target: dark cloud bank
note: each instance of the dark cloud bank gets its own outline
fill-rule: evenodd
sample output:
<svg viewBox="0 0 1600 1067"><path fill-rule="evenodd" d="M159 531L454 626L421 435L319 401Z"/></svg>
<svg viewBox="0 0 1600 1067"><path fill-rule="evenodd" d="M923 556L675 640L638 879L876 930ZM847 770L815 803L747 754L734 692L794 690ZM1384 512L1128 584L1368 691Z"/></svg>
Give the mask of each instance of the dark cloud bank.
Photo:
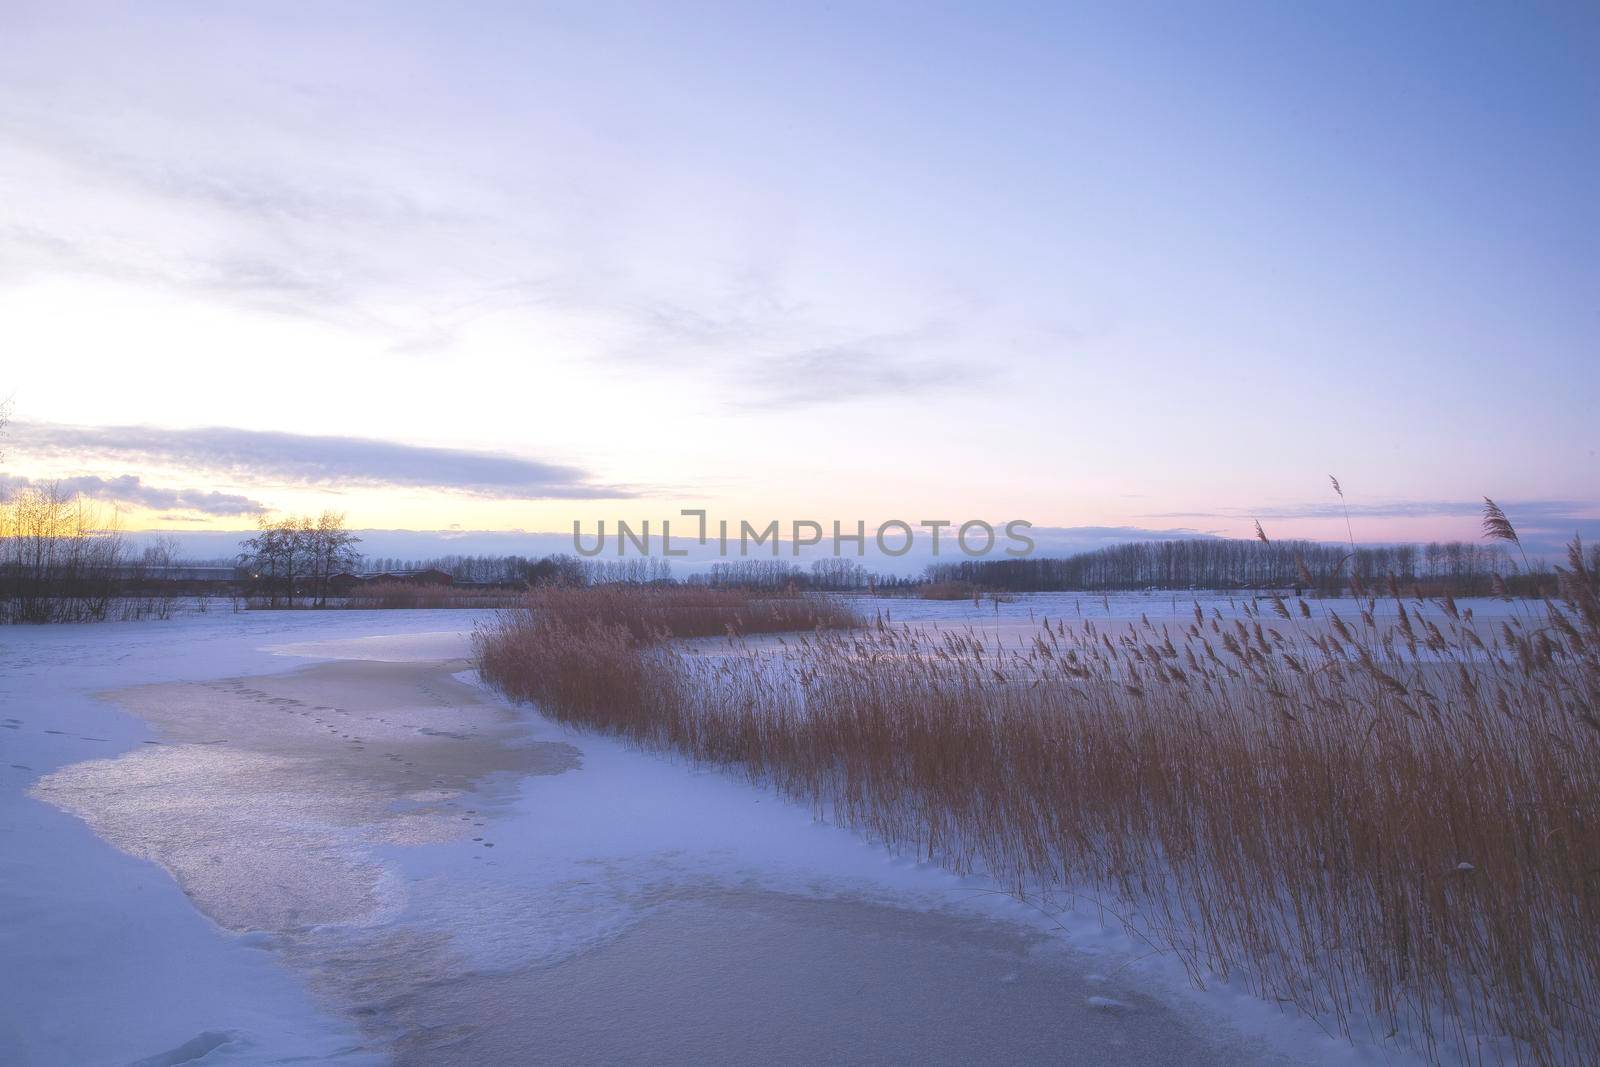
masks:
<svg viewBox="0 0 1600 1067"><path fill-rule="evenodd" d="M217 472L245 482L275 481L317 486L419 488L444 490L488 498L513 500L618 498L633 495L629 489L594 484L589 474L579 468L501 453L420 445L370 438L301 434L216 427L174 430L143 426L91 427L29 422L14 426L14 450L36 457L73 460L96 459L135 465L169 465Z"/></svg>
<svg viewBox="0 0 1600 1067"><path fill-rule="evenodd" d="M146 508L157 511L189 512L217 516L251 516L263 513L267 510L261 503L242 495L193 489L159 487L146 484L138 475L125 475L115 477L83 476L46 480L0 474L0 498L29 487L54 488L67 495L81 495L87 498L119 505Z"/></svg>

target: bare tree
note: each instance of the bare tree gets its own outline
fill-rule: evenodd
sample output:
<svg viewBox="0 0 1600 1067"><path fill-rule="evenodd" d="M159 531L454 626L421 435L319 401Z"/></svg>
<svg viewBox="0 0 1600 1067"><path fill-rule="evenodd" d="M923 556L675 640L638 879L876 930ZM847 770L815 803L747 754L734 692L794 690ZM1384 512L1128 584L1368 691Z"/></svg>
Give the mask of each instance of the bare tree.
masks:
<svg viewBox="0 0 1600 1067"><path fill-rule="evenodd" d="M246 569L253 584L268 595L270 606L277 607L281 598L288 607L294 607L302 590L311 597L313 606L325 606L332 579L340 572L357 566L360 557L354 546L361 540L345 529L343 513L327 511L317 518L289 516L275 522L265 517L258 520L258 534L242 542L239 564Z"/></svg>
<svg viewBox="0 0 1600 1067"><path fill-rule="evenodd" d="M137 569L145 589L145 613L160 619L170 618L176 599L177 579L173 572L178 557L179 543L176 537L167 534L158 536L143 549Z"/></svg>
<svg viewBox="0 0 1600 1067"><path fill-rule="evenodd" d="M289 608L295 607L296 598L296 580L305 570L308 539L305 534L306 521L292 516L274 522L263 515L258 521L258 534L242 542L238 563L248 571L252 584L267 593L270 607L278 607L281 595Z"/></svg>
<svg viewBox="0 0 1600 1067"><path fill-rule="evenodd" d="M325 606L333 578L341 572L353 570L359 564L360 554L354 546L362 540L345 529L345 516L343 512L324 511L313 526L308 520L303 524L308 543L309 571L313 579L316 607Z"/></svg>

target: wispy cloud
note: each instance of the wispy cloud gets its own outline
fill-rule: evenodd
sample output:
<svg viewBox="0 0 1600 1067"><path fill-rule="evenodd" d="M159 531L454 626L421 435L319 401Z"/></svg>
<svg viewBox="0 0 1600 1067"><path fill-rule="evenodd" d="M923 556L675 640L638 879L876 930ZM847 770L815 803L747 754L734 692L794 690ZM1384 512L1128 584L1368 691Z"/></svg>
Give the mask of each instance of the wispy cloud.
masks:
<svg viewBox="0 0 1600 1067"><path fill-rule="evenodd" d="M0 498L29 487L53 487L68 495L78 495L115 504L168 512L192 512L214 516L253 516L268 510L263 504L243 495L196 489L159 487L146 484L137 474L109 478L89 475L50 480L0 474Z"/></svg>
<svg viewBox="0 0 1600 1067"><path fill-rule="evenodd" d="M245 482L278 481L312 486L426 488L511 500L619 498L634 495L630 489L594 484L588 473L578 468L504 453L417 445L379 439L325 435L307 435L217 427L174 430L144 426L77 426L43 423L20 423L13 427L16 454L55 460L101 460L174 466L223 474Z"/></svg>
<svg viewBox="0 0 1600 1067"><path fill-rule="evenodd" d="M395 176L352 168L325 151L327 133L290 134L280 122L261 129L261 145L245 150L223 138L176 153L169 148L193 133L202 119L132 98L110 116L98 106L54 108L21 94L0 104L0 131L16 151L13 163L32 196L13 215L0 208L0 233L6 237L0 276L89 276L264 311L394 335L409 334L419 301L441 288L437 239L457 226L483 225ZM97 203L94 212L71 211L69 193ZM294 152L318 164L293 163Z"/></svg>
<svg viewBox="0 0 1600 1067"><path fill-rule="evenodd" d="M942 388L958 379L958 367L938 360L898 357L873 348L869 343L861 345L844 345L806 350L748 367L737 376L737 407L758 410L792 409L872 397L900 397Z"/></svg>
<svg viewBox="0 0 1600 1067"><path fill-rule="evenodd" d="M286 316L371 337L394 355L421 361L441 359L460 347L480 320L496 316L537 344L553 329L572 329L593 346L584 357L655 377L698 375L725 412L766 412L929 393L950 385L975 356L975 318L956 296L863 309L853 295L792 276L760 249L699 265L685 282L679 261L632 253L620 260L609 227L573 227L570 218L606 213L618 189L543 161L508 200L502 181L484 181L476 167L442 172L415 164L435 147L413 127L373 143L322 126L278 91L256 84L269 120L247 144L213 132L223 116L166 107L135 97L124 114L87 101L65 110L53 99L0 106L0 132L20 149L18 167L34 197L9 214L0 204L0 278L87 277L157 291L214 306ZM372 154L413 164L389 169L362 165ZM73 199L93 198L95 213L73 210ZM568 204L574 210L551 213L544 204Z"/></svg>

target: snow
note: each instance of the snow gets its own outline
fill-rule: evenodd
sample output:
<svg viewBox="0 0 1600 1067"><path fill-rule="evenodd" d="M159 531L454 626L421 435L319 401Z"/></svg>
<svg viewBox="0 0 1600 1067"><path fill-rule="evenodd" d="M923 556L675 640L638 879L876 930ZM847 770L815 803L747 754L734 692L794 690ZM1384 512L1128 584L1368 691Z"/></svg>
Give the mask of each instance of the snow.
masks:
<svg viewBox="0 0 1600 1067"><path fill-rule="evenodd" d="M217 613L153 622L0 630L0 1030L0 1064L252 1063L304 1058L354 1063L734 1059L1064 1059L1078 1062L1403 1063L1392 1049L1355 1048L1224 983L1197 992L1176 963L1104 926L1092 903L1048 916L986 882L898 855L743 780L554 725L527 709L508 709L459 662L448 668L484 705L477 713L437 680L394 723L311 724L321 706L291 707L288 674L317 661L422 664L465 657L470 627L491 613L452 611ZM269 906L230 911L240 856L250 856L249 884L273 881L271 863L282 864L282 885L261 892L294 895L295 836L337 824L318 854L346 852L352 870L378 866L384 906L302 923ZM105 693L136 685L248 678L273 736L203 751L199 733L161 736ZM452 752L451 743L578 754L549 765L512 759L495 773L437 770L433 785L361 808L358 751L377 759L404 734L419 752ZM993 605L891 601L896 620L994 621ZM1069 616L1102 600L1054 596L999 605L1001 622L1020 627L1031 613ZM1187 616L1190 600L1163 595L1112 599L1122 618ZM272 813L260 842L201 826L227 824L229 804ZM175 782L147 773L171 763L233 769ZM349 799L333 816L303 801L307 792ZM143 818L169 799L186 802L181 818ZM216 849L216 884L196 874L205 848ZM217 709L240 700L237 688L215 687ZM119 797L120 820L93 807ZM85 822L40 797L84 809ZM272 758L273 775L240 768Z"/></svg>
<svg viewBox="0 0 1600 1067"><path fill-rule="evenodd" d="M915 598L852 596L846 598L869 618L882 611L896 624L951 626L973 625L992 629L997 623L1006 633L1024 633L1043 619L1111 624L1148 620L1154 624L1192 621L1194 607L1198 602L1208 617L1215 608L1226 618L1237 617L1245 606L1252 605L1266 618L1273 615L1271 598L1244 592L1154 592L1086 593L1022 593L996 604L991 600L930 601ZM1537 603L1484 597L1456 599L1460 611L1471 610L1475 619L1486 622L1540 610ZM1367 602L1344 598L1306 599L1317 618L1332 610L1349 622L1358 620ZM1394 599L1380 596L1374 602L1374 617L1380 620L1398 616ZM1404 601L1408 612L1414 611L1418 603L1407 594ZM1296 615L1293 596L1282 597ZM1427 611L1439 614L1431 605Z"/></svg>
<svg viewBox="0 0 1600 1067"><path fill-rule="evenodd" d="M259 949L225 935L194 909L169 876L154 864L134 860L94 836L82 822L27 795L40 777L69 763L131 751L154 737L138 721L93 698L96 689L179 674L222 674L256 667L264 658L250 654L252 643L276 621L254 616L197 616L179 622L0 628L0 718L7 730L0 740L0 969L0 1062L11 1064L178 1062L179 1050L207 1046L208 1061L333 1056L360 1043L356 1028L318 1008L295 978Z"/></svg>
<svg viewBox="0 0 1600 1067"><path fill-rule="evenodd" d="M177 677L216 677L298 666L257 648L266 640L428 627L421 614L358 618L362 613L301 614L200 614L173 621L42 627L0 627L0 813L0 1061L5 1064L108 1064L181 1062L178 1051L225 1034L204 1062L267 1062L297 1057L378 1063L378 1058L349 1052L363 1041L356 1027L316 1004L300 979L250 940L226 935L194 908L165 870L124 854L96 837L83 822L27 794L42 776L71 763L134 751L155 737L140 721L93 697L101 689Z"/></svg>

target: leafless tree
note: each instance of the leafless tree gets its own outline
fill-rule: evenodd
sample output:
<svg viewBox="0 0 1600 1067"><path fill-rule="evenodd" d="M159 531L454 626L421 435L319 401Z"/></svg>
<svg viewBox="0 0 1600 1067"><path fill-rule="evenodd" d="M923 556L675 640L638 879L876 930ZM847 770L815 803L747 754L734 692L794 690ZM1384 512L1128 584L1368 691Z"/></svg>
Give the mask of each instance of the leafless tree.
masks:
<svg viewBox="0 0 1600 1067"><path fill-rule="evenodd" d="M177 599L176 593L178 581L173 571L178 560L179 544L176 538L169 534L156 536L143 550L137 569L137 577L142 580L145 596L144 613L160 619L169 619Z"/></svg>
<svg viewBox="0 0 1600 1067"><path fill-rule="evenodd" d="M239 564L247 570L252 586L267 594L270 607L279 607L280 595L288 607L294 607L296 602L296 578L304 572L306 559L306 539L304 535L304 520L291 516L275 522L265 515L258 519L258 534L242 542Z"/></svg>
<svg viewBox="0 0 1600 1067"><path fill-rule="evenodd" d="M88 621L106 618L121 575L125 546L114 515L95 508L80 496L67 495L54 485L25 487L0 506L0 619L27 622Z"/></svg>
<svg viewBox="0 0 1600 1067"><path fill-rule="evenodd" d="M319 518L288 516L275 522L264 516L258 522L258 534L242 542L238 563L246 569L253 585L266 594L271 607L278 607L281 599L286 606L294 608L303 589L311 598L313 606L325 606L332 579L342 571L356 567L360 557L354 546L360 540L345 529L344 514L327 510Z"/></svg>
<svg viewBox="0 0 1600 1067"><path fill-rule="evenodd" d="M343 512L324 511L314 523L304 522L304 532L307 542L309 570L313 580L315 606L325 607L333 578L340 573L353 570L358 566L360 554L354 546L362 540L345 529L345 516Z"/></svg>

